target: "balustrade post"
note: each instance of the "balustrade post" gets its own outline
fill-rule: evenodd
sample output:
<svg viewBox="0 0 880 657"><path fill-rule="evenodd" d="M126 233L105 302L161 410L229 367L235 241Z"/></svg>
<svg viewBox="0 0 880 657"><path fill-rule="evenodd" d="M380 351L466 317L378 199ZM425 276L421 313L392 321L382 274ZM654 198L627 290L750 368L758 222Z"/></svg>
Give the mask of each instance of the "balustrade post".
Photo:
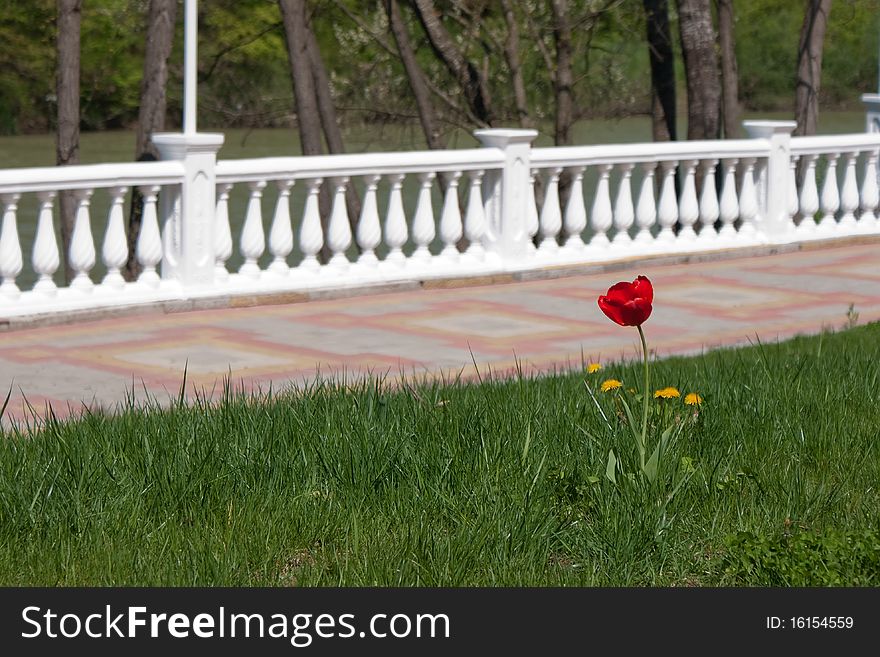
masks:
<svg viewBox="0 0 880 657"><path fill-rule="evenodd" d="M498 148L504 152L504 164L501 170L487 169L482 186L487 222L482 241L486 250L512 263L520 263L529 253L530 238L528 229L529 213L530 165L531 143L537 136L537 130L500 129L475 130L474 136L487 148Z"/></svg>
<svg viewBox="0 0 880 657"><path fill-rule="evenodd" d="M744 121L743 126L751 138L769 140L770 149L762 192L758 202L760 221L756 227L770 243L779 243L789 241L793 238L794 225L789 214L791 151L791 134L797 124L792 121Z"/></svg>
<svg viewBox="0 0 880 657"><path fill-rule="evenodd" d="M209 285L214 282L216 261L214 233L215 229L216 189L215 167L217 153L224 141L223 134L205 133L160 133L152 135L151 139L158 149L162 160L180 160L185 168L184 179L177 195L166 189L162 195L162 217L166 223L163 233L171 237L165 242L161 271L163 278L175 279L184 286Z"/></svg>
<svg viewBox="0 0 880 657"><path fill-rule="evenodd" d="M860 97L866 107L866 133L875 133L880 132L880 94L868 93L870 94L864 94Z"/></svg>

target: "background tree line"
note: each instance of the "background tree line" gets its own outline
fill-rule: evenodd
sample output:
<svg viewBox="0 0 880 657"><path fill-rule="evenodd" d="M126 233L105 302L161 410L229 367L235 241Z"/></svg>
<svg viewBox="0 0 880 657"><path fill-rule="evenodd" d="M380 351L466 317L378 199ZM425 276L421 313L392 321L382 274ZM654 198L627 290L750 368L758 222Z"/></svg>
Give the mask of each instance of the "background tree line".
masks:
<svg viewBox="0 0 880 657"><path fill-rule="evenodd" d="M413 93L408 67L419 67L436 122L429 133L437 143L457 127L469 128L476 124L539 124L555 131L558 98L573 119L650 114L652 105L648 28L661 7L668 5L669 44L680 112L686 113L687 80L681 51L680 22L694 5L708 7L713 31L706 41L720 53L726 5L732 9L738 100L741 110L793 110L799 39L808 0L567 0L310 0L304 4L340 121L347 124L376 122L415 123L419 120L419 96ZM200 4L200 125L215 127L294 126L296 115L283 17L277 0L201 0ZM129 128L138 120L150 0L85 0L81 2L80 127L85 130ZM58 120L55 81L57 0L2 0L0 19L0 134L54 131ZM877 0L835 0L825 35L822 90L822 107L858 107L858 93L877 89ZM167 127L174 127L180 118L182 62L182 11L177 12L168 67Z"/></svg>

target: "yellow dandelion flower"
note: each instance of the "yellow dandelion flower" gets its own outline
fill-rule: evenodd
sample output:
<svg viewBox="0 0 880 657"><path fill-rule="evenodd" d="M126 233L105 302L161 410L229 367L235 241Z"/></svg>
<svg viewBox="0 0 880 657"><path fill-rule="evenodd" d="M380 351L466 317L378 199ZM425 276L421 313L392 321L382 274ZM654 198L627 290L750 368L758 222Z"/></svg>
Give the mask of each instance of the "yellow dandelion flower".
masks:
<svg viewBox="0 0 880 657"><path fill-rule="evenodd" d="M680 397L680 392L674 387L667 387L662 389L655 391L654 398L668 399Z"/></svg>
<svg viewBox="0 0 880 657"><path fill-rule="evenodd" d="M586 369L587 369L587 373L592 374L602 369L602 365L599 363L589 363Z"/></svg>
<svg viewBox="0 0 880 657"><path fill-rule="evenodd" d="M621 388L623 384L621 381L614 379L607 379L601 384L600 388L602 392L607 392Z"/></svg>
<svg viewBox="0 0 880 657"><path fill-rule="evenodd" d="M701 405L703 401L702 397L698 394L693 392L687 394L684 399L684 403L687 405Z"/></svg>

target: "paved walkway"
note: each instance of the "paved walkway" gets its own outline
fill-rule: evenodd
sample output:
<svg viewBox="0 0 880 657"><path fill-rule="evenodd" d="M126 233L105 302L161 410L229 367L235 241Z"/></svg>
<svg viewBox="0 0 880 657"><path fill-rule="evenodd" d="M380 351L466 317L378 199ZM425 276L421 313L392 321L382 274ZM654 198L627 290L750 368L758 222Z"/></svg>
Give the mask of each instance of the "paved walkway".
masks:
<svg viewBox="0 0 880 657"><path fill-rule="evenodd" d="M56 326L12 330L0 334L0 402L12 385L6 420L44 413L48 403L60 417L81 411L84 406L110 408L130 395L143 399L147 394L163 402L178 394L185 366L189 391L221 391L223 378L230 375L237 386L277 388L314 379L317 374L350 378L369 372L391 376L436 373L474 375L474 361L482 370L508 371L519 362L529 371L579 366L582 360L604 360L638 356L637 332L614 325L597 309L596 298L612 283L646 273L655 285L655 308L645 327L648 339L659 355L690 353L721 345L743 344L757 335L764 341L844 326L849 305L854 304L860 323L880 320L880 241L855 245L815 248L782 254L675 265L635 265L617 271L517 283L411 291L282 305L132 316Z"/></svg>

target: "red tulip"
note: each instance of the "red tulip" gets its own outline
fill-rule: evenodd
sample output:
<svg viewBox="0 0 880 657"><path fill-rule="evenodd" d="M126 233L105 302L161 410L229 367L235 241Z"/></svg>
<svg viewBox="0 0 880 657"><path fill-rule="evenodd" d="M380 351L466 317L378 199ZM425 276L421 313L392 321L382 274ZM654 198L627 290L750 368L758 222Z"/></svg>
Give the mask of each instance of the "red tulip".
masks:
<svg viewBox="0 0 880 657"><path fill-rule="evenodd" d="M652 311L653 291L652 285L648 278L640 275L633 283L625 282L620 282L609 288L607 294L598 297L598 304L601 310L613 321L622 326L639 326L648 319Z"/></svg>

